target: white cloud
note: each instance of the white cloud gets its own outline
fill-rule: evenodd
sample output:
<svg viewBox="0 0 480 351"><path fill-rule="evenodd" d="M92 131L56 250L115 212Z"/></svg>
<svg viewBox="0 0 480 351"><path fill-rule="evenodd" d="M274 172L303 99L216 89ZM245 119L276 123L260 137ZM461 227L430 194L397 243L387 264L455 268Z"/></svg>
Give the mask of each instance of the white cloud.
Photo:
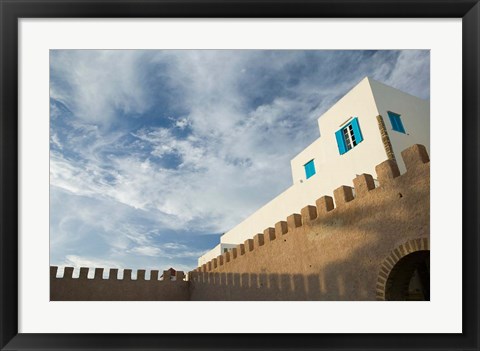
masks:
<svg viewBox="0 0 480 351"><path fill-rule="evenodd" d="M390 75L384 82L385 84L390 85L404 91L422 98L429 98L430 92L430 57L428 51L404 50L400 54L395 66Z"/></svg>
<svg viewBox="0 0 480 351"><path fill-rule="evenodd" d="M136 247L130 250L130 252L135 253L146 256L158 256L161 254L161 250L159 248L148 246L139 246L141 247Z"/></svg>
<svg viewBox="0 0 480 351"><path fill-rule="evenodd" d="M190 124L188 119L186 118L180 118L175 122L175 126L182 130L184 129Z"/></svg>
<svg viewBox="0 0 480 351"><path fill-rule="evenodd" d="M103 125L112 121L118 112L139 114L147 110L151 103L149 92L142 79L146 73L141 73L143 51L89 50L53 50L50 57L51 63L52 77L56 78L59 83L51 85L50 96L66 105L76 116L84 121L98 123Z"/></svg>

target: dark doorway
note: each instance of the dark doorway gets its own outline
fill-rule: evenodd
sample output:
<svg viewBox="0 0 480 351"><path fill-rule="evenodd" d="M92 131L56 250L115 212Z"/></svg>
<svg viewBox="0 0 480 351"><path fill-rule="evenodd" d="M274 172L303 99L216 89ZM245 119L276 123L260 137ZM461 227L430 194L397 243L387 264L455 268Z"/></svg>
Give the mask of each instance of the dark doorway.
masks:
<svg viewBox="0 0 480 351"><path fill-rule="evenodd" d="M430 301L430 251L426 250L412 253L405 256L399 260L391 271L386 283L385 300L396 301Z"/></svg>

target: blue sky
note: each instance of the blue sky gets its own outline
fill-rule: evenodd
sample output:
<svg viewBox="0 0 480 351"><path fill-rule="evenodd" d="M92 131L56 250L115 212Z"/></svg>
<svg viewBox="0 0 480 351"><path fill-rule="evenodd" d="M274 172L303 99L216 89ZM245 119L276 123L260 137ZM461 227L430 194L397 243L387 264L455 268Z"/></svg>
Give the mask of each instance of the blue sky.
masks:
<svg viewBox="0 0 480 351"><path fill-rule="evenodd" d="M187 271L196 267L197 258L217 244L220 236L291 185L290 159L318 137L317 118L363 78L367 76L422 98L430 98L430 55L428 50L377 51L157 50L51 50L50 55L50 260L52 265L142 269L166 269L170 267Z"/></svg>

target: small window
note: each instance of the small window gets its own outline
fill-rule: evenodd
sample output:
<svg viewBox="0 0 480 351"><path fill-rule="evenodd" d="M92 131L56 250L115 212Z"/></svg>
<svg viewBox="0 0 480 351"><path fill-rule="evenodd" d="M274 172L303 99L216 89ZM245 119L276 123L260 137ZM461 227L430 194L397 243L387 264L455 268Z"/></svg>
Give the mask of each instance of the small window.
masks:
<svg viewBox="0 0 480 351"><path fill-rule="evenodd" d="M312 158L312 160L305 164L304 166L306 175L306 179L308 179L316 173L314 164L314 160Z"/></svg>
<svg viewBox="0 0 480 351"><path fill-rule="evenodd" d="M358 118L355 117L352 121L342 128L335 133L338 147L340 155L345 153L352 149L360 143L363 139L358 122Z"/></svg>
<svg viewBox="0 0 480 351"><path fill-rule="evenodd" d="M402 115L389 111L387 111L392 127L392 129L401 133L406 133L400 116Z"/></svg>

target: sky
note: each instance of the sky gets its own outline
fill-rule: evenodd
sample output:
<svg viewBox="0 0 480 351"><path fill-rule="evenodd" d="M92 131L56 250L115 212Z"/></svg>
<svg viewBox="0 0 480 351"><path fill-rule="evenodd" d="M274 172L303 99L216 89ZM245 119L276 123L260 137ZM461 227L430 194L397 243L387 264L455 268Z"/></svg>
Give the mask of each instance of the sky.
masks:
<svg viewBox="0 0 480 351"><path fill-rule="evenodd" d="M428 50L336 51L260 50L50 50L50 264L60 266L167 270L169 266L186 272L196 267L198 257L218 244L220 236L291 185L290 160L319 136L316 119L366 76L424 99L430 98L430 54Z"/></svg>

